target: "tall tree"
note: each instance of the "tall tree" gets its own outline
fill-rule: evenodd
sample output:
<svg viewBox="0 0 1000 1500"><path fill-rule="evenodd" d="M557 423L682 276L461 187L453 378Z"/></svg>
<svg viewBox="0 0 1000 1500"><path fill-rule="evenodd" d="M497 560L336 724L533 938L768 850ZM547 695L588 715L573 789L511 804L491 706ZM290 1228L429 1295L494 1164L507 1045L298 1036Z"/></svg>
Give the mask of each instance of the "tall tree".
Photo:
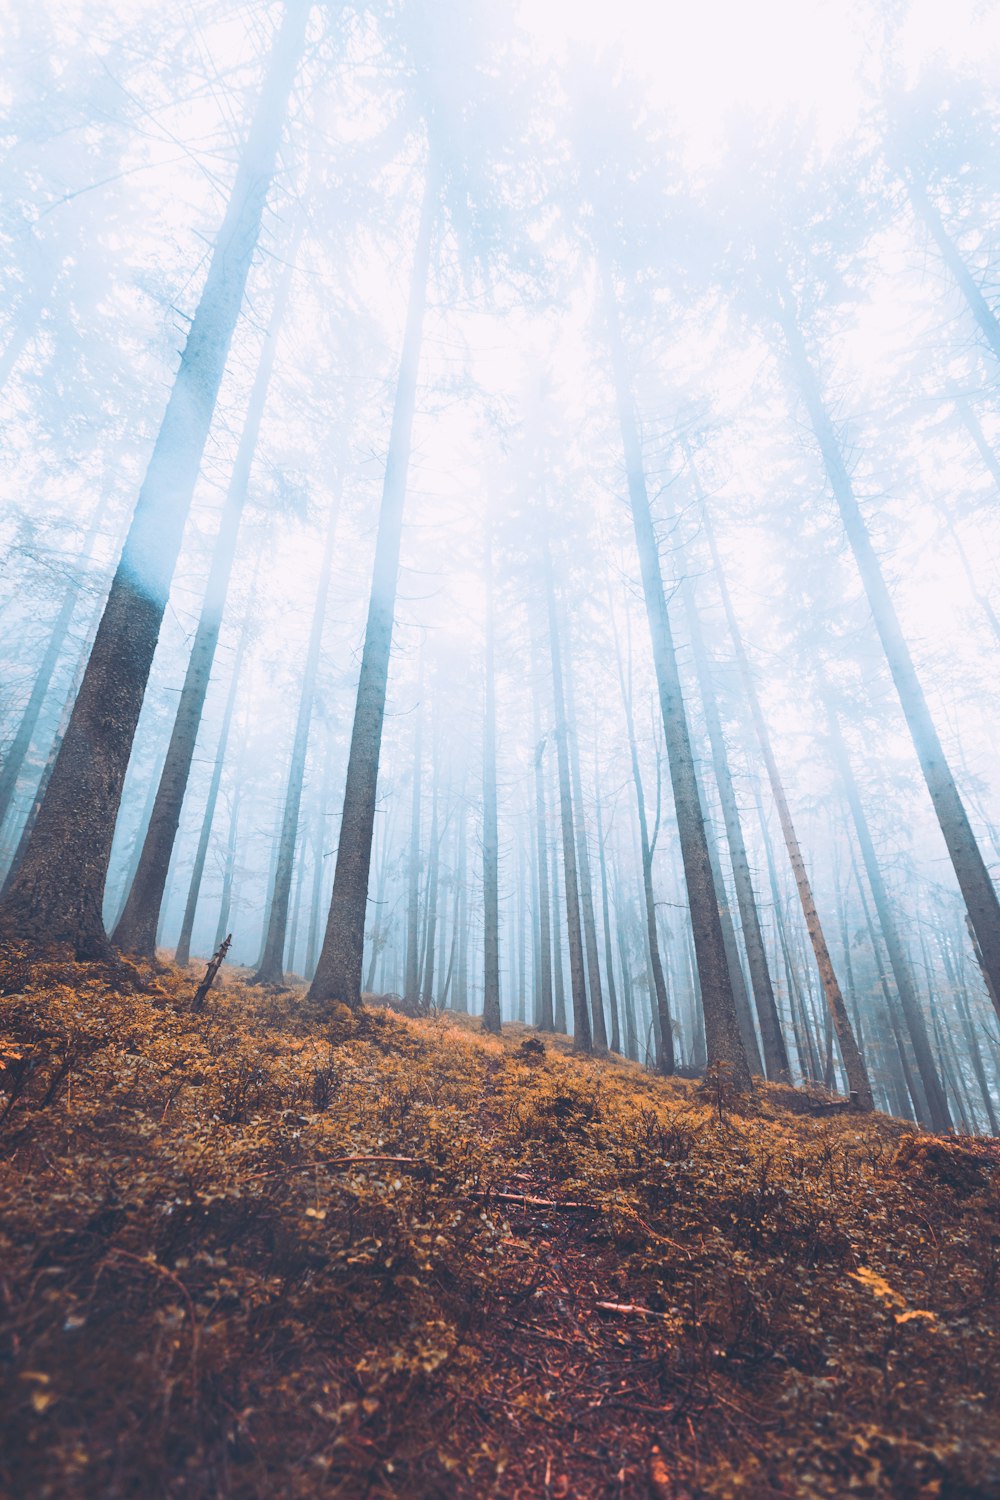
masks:
<svg viewBox="0 0 1000 1500"><path fill-rule="evenodd" d="M69 943L81 958L108 955L101 908L115 822L131 748L188 513L275 166L290 91L304 43L310 0L288 0L199 302L72 715L20 866L0 905L0 927L29 940Z"/></svg>
<svg viewBox="0 0 1000 1500"><path fill-rule="evenodd" d="M314 603L307 654L303 672L280 829L275 877L268 909L263 950L253 983L280 985L284 982L283 957L309 737L329 591L340 502L338 493L327 522L327 531Z"/></svg>
<svg viewBox="0 0 1000 1500"><path fill-rule="evenodd" d="M733 1086L749 1090L751 1079L732 990L703 813L698 790L689 728L660 568L659 553L649 503L639 429L620 324L617 299L609 265L602 260L603 299L630 500L652 646L654 664L679 833L704 1016L709 1064L727 1067Z"/></svg>
<svg viewBox="0 0 1000 1500"><path fill-rule="evenodd" d="M496 694L495 683L495 612L490 523L488 519L485 553L485 584L486 598L484 685L483 773L483 881L484 903L484 989L483 1024L487 1031L497 1034L501 1031L501 1007L499 961L499 846L497 816Z"/></svg>
<svg viewBox="0 0 1000 1500"><path fill-rule="evenodd" d="M221 515L202 606L154 805L125 905L111 936L116 947L152 959L163 897L221 629L237 547L237 542L274 364L277 339L289 297L297 250L302 232L301 224L294 237L284 270L280 276L269 328L265 336Z"/></svg>
<svg viewBox="0 0 1000 1500"><path fill-rule="evenodd" d="M427 177L420 214L377 533L367 621L348 762L341 827L330 908L320 955L309 991L310 998L326 1003L339 1002L355 1008L360 1004L365 925L379 764L398 581L402 528L433 233L437 214L438 186L432 169Z"/></svg>
<svg viewBox="0 0 1000 1500"><path fill-rule="evenodd" d="M835 427L830 417L803 331L795 297L787 276L774 267L774 316L784 340L790 367L806 410L858 569L945 843L964 899L998 1015L1000 1011L1000 901L974 833L930 710L855 492Z"/></svg>
<svg viewBox="0 0 1000 1500"><path fill-rule="evenodd" d="M776 760L751 669L733 607L706 501L702 494L700 513L745 693L766 769L826 1001L840 1048L850 1090L855 1095L859 1109L870 1111L874 1106L870 1082L836 975Z"/></svg>

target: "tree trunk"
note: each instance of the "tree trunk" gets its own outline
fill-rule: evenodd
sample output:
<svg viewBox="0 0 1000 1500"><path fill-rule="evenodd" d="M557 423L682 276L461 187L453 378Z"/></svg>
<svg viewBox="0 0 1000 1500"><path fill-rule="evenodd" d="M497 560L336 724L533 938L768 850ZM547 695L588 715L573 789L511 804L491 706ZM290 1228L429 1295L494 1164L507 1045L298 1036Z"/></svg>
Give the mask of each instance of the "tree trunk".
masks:
<svg viewBox="0 0 1000 1500"><path fill-rule="evenodd" d="M544 763L545 741L542 736L537 671L532 673L532 699L534 744L534 772L538 913L538 945L539 963L537 979L538 1011L538 1022L540 1029L550 1032L554 1029L552 970L552 942L548 870L548 849Z"/></svg>
<svg viewBox="0 0 1000 1500"><path fill-rule="evenodd" d="M421 998L424 1005L430 1008L434 1001L435 946L438 917L438 899L440 855L439 808L440 793L439 748L436 732L432 737L432 749L434 756L434 771L432 783L432 795L425 942Z"/></svg>
<svg viewBox="0 0 1000 1500"><path fill-rule="evenodd" d="M280 832L275 879L270 901L266 934L261 960L251 983L279 985L284 982L283 959L288 911L310 727L327 605L339 506L338 497L330 515L314 605L309 641L301 688Z"/></svg>
<svg viewBox="0 0 1000 1500"><path fill-rule="evenodd" d="M563 950L560 914L562 907L560 900L559 860L557 844L554 839L551 846L552 932L553 993L554 1012L553 1021L555 1032L563 1036L568 1032L563 962ZM553 793L553 801L558 797L557 788Z"/></svg>
<svg viewBox="0 0 1000 1500"><path fill-rule="evenodd" d="M562 623L567 647L564 673L572 795L574 806L581 909L590 1003L593 1046L598 1053L605 1053L608 1048L598 947L590 860L584 811L578 728L572 669L572 656L567 615L564 609L562 613Z"/></svg>
<svg viewBox="0 0 1000 1500"><path fill-rule="evenodd" d="M929 1109L931 1127L939 1133L952 1128L944 1091L936 1070L921 1010L887 890L877 860L873 843L838 721L828 697L824 691L824 697L832 755L846 796L894 979L895 985Z"/></svg>
<svg viewBox="0 0 1000 1500"><path fill-rule="evenodd" d="M705 645L700 618L690 581L686 579L683 589L694 663L702 703L733 872L735 890L750 973L754 1001L760 1028L766 1077L772 1081L789 1081L788 1056L781 1030L742 827L734 789L715 687ZM700 484L685 444L685 456L701 500Z"/></svg>
<svg viewBox="0 0 1000 1500"><path fill-rule="evenodd" d="M128 760L195 485L272 178L288 97L303 45L310 0L288 0L225 217L79 693L24 858L0 908L0 921L10 934L44 943L69 943L80 958L109 954L101 910L113 834Z"/></svg>
<svg viewBox="0 0 1000 1500"><path fill-rule="evenodd" d="M856 1095L859 1108L870 1111L874 1103L866 1068L854 1034L835 973L774 755L769 735L734 612L707 506L702 496L701 517L740 672L766 769L828 1008L831 1015L847 1076L850 1091Z"/></svg>
<svg viewBox="0 0 1000 1500"><path fill-rule="evenodd" d="M827 412L787 288L784 290L780 322L792 367L822 455L823 461L858 568L914 745L975 934L995 1006L1000 1016L1000 902L972 829L924 695L852 485L832 423Z"/></svg>
<svg viewBox="0 0 1000 1500"><path fill-rule="evenodd" d="M499 856L497 815L496 725L494 611L491 539L488 531L486 545L485 586L486 594L485 661L485 703L483 745L483 877L484 899L484 983L483 1026L488 1031L499 1035L501 1028L501 1011L499 961L499 917L498 912Z"/></svg>
<svg viewBox="0 0 1000 1500"><path fill-rule="evenodd" d="M80 593L80 580L67 588L52 627L43 657L33 681L32 690L0 769L0 825L4 823L13 801L19 776L33 737L56 668L60 660ZM108 505L108 498L106 494L97 507L82 543L79 560L81 564L89 561L102 519Z"/></svg>
<svg viewBox="0 0 1000 1500"><path fill-rule="evenodd" d="M616 622L609 591L609 607L612 623L619 683L625 717L640 839L640 848L645 916L647 958L651 982L651 992L657 1045L656 1052L656 1071L668 1076L674 1073L676 1066L672 1020L668 993L660 951L652 877L654 841L650 838L634 722L631 681L627 683ZM631 679L631 636L628 632L629 674Z"/></svg>
<svg viewBox="0 0 1000 1500"><path fill-rule="evenodd" d="M678 826L704 1014L709 1064L726 1067L733 1087L749 1091L752 1079L741 1037L730 980L702 810L697 787L690 736L659 563L659 553L649 505L640 440L614 292L609 271L604 267L605 299L614 377L632 512Z"/></svg>
<svg viewBox="0 0 1000 1500"><path fill-rule="evenodd" d="M334 741L332 733L328 731L323 776L319 802L315 813L314 836L314 859L313 880L310 904L310 915L305 962L305 978L311 979L317 959L319 940L319 932L325 865L325 837L327 809L330 800L334 755Z"/></svg>
<svg viewBox="0 0 1000 1500"><path fill-rule="evenodd" d="M996 357L1000 360L1000 326L956 245L945 228L937 207L931 200L924 185L907 174L906 187L915 215L929 231L963 296L972 315Z"/></svg>
<svg viewBox="0 0 1000 1500"><path fill-rule="evenodd" d="M185 965L190 961L190 949L197 906L221 782L233 717L240 675L249 633L250 615L248 610L241 632L232 668L229 686L203 818L175 958L176 964Z"/></svg>
<svg viewBox="0 0 1000 1500"><path fill-rule="evenodd" d="M308 993L311 999L329 1004L338 1001L355 1008L359 1005L372 840L382 735L398 579L400 548L432 238L438 201L434 177L429 175L420 218L380 512L368 614L346 778L342 822L329 915L317 969Z"/></svg>
<svg viewBox="0 0 1000 1500"><path fill-rule="evenodd" d="M602 812L599 770L597 762L597 752L595 743L595 814L600 881L606 976L612 1022L611 1051L621 1053L621 1037L618 1000L616 989L611 939L610 909L608 888L607 867Z"/></svg>
<svg viewBox="0 0 1000 1500"><path fill-rule="evenodd" d="M295 257L302 231L298 230L277 288L270 326L264 340L220 520L203 602L150 822L144 838L138 865L122 912L111 939L122 950L151 959L155 953L156 930L215 657L229 589L241 521L274 363L277 339L289 296Z"/></svg>
<svg viewBox="0 0 1000 1500"><path fill-rule="evenodd" d="M587 1001L576 853L576 837L572 801L567 722L559 634L559 621L550 554L546 542L544 559L555 723L566 908L570 963L570 984L574 1019L573 1050L588 1053L593 1051Z"/></svg>

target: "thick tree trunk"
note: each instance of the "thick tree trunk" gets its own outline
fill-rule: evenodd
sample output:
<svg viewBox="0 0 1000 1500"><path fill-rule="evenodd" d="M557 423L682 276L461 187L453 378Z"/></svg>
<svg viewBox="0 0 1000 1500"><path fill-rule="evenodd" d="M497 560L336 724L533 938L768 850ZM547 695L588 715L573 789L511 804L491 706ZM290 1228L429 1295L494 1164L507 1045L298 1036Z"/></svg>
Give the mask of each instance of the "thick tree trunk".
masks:
<svg viewBox="0 0 1000 1500"><path fill-rule="evenodd" d="M785 286L779 318L795 380L805 404L861 578L931 798L982 957L982 963L998 1015L1000 1011L1000 902L977 842L935 726L854 491L834 428L827 412L789 293Z"/></svg>
<svg viewBox="0 0 1000 1500"><path fill-rule="evenodd" d="M242 517L274 363L277 338L288 300L301 229L296 235L287 264L279 282L269 330L265 336L222 511L203 602L152 813L137 866L124 907L111 939L122 950L149 958L154 957L157 926L172 852L174 847L223 620Z"/></svg>
<svg viewBox="0 0 1000 1500"><path fill-rule="evenodd" d="M611 275L604 267L605 303L629 494L641 571L689 904L704 1016L709 1063L727 1068L734 1088L750 1090L751 1079L732 992L701 804L698 794L689 730L660 569L658 548L650 510L638 428Z"/></svg>
<svg viewBox="0 0 1000 1500"><path fill-rule="evenodd" d="M180 933L175 953L175 963L185 965L190 961L190 949L196 912L221 782L235 708L238 685L249 634L250 615L248 611L240 636L231 672L230 680L208 794L205 806Z"/></svg>
<svg viewBox="0 0 1000 1500"><path fill-rule="evenodd" d="M372 840L381 745L398 580L401 538L433 230L437 211L437 191L433 175L428 177L420 219L382 495L369 606L347 770L341 828L330 909L318 965L309 993L311 999L329 1004L339 1001L355 1008L359 1005Z"/></svg>
<svg viewBox="0 0 1000 1500"><path fill-rule="evenodd" d="M859 1109L870 1110L874 1107L870 1083L838 983L773 751L768 731L732 604L707 506L702 498L701 517L744 688L766 769L828 1008L831 1015L847 1076L850 1091L856 1095Z"/></svg>
<svg viewBox="0 0 1000 1500"><path fill-rule="evenodd" d="M575 825L572 800L567 718L559 634L559 619L550 554L546 543L544 560L554 709L563 856L564 884L570 964L570 983L574 1023L573 1040L574 1050L589 1053L593 1050L586 989L583 937L581 924Z"/></svg>
<svg viewBox="0 0 1000 1500"><path fill-rule="evenodd" d="M301 688L280 832L275 877L268 914L267 930L261 960L251 983L280 985L284 982L283 959L290 895L309 736L329 590L339 507L338 497L330 515L314 605L309 641Z"/></svg>
<svg viewBox="0 0 1000 1500"><path fill-rule="evenodd" d="M70 722L24 857L0 907L0 924L11 934L34 941L71 944L79 957L108 955L101 907L112 840L128 760L195 485L272 178L289 93L303 45L310 0L289 0L198 306Z"/></svg>

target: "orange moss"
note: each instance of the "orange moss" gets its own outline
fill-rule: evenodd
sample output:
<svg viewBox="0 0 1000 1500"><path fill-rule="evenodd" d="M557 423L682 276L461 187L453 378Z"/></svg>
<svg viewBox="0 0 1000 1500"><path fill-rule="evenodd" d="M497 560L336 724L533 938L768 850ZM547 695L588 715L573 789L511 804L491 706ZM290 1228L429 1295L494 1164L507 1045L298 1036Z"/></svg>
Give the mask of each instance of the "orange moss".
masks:
<svg viewBox="0 0 1000 1500"><path fill-rule="evenodd" d="M227 981L199 1017L188 1013L191 976L167 970L137 994L115 993L101 974L65 964L17 974L22 990L0 1002L0 1103L5 1161L0 1174L1 1393L5 1427L0 1486L10 1496L390 1496L828 1496L975 1497L999 1493L997 1404L1000 1199L994 1146L924 1137L889 1119L793 1114L787 1091L761 1088L752 1111L738 1114L684 1082L659 1080L620 1060L588 1061L520 1026L496 1040L462 1017L406 1018L385 1010L326 1021L296 992L270 995Z"/></svg>

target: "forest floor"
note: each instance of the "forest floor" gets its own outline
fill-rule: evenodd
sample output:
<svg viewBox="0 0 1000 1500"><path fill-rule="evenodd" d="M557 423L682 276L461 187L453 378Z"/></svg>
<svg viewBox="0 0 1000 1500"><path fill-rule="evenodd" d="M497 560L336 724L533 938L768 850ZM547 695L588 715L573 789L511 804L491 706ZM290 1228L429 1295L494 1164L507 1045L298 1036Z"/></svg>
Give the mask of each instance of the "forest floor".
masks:
<svg viewBox="0 0 1000 1500"><path fill-rule="evenodd" d="M617 1497L887 1496L950 1500L1000 1496L1000 1153L992 1141L930 1138L886 1116L810 1115L796 1090L760 1086L749 1105L683 1081L658 1080L628 1062L577 1059L567 1043L516 1027L496 1041L465 1017L406 1018L385 1010L321 1018L298 991L267 993L228 978L199 1016L189 1010L194 974L165 968L140 993L116 994L99 973L54 962L29 968L10 954L0 966L0 1315L1 1491L4 1497L185 1497L508 1497L512 1500Z"/></svg>

